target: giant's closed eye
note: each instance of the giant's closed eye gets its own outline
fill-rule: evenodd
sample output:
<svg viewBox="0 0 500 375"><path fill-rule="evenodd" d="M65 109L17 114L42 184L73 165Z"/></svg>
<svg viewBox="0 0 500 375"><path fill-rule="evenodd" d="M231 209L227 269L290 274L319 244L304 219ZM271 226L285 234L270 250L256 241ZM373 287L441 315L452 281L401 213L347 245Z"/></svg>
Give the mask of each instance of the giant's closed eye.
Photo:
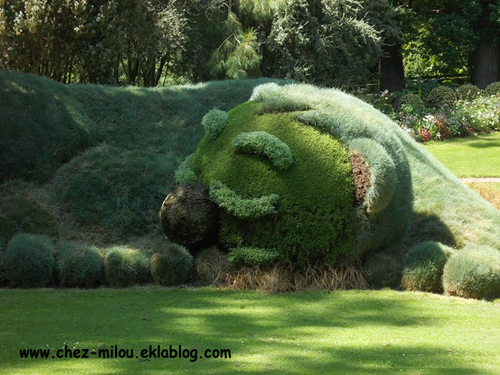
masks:
<svg viewBox="0 0 500 375"><path fill-rule="evenodd" d="M263 131L256 131L254 132L248 132L242 133L235 137L231 144L234 146L241 152L249 154L256 154L265 157L271 161L271 163L281 170L288 169L293 162L293 155L288 145L275 136Z"/></svg>

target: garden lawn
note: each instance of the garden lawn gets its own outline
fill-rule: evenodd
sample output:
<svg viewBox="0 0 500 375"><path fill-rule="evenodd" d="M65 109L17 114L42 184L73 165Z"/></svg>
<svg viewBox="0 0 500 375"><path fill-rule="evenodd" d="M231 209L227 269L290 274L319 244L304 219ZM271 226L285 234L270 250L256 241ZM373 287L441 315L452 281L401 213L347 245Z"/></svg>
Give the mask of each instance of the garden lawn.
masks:
<svg viewBox="0 0 500 375"><path fill-rule="evenodd" d="M427 150L433 154L436 158L458 177L500 177L500 132L487 135L480 135L464 138L459 138L443 141L432 141L423 144Z"/></svg>
<svg viewBox="0 0 500 375"><path fill-rule="evenodd" d="M0 290L0 318L2 322L0 341L0 374L159 374L201 373L206 374L258 373L307 374L329 373L348 374L498 374L500 367L500 300L490 302L444 297L430 294L388 291L308 292L272 295L248 291L219 290L210 288L190 289L164 289L148 287L117 290L113 289L81 290ZM134 359L99 359L91 355L89 359L53 359L59 348L86 349L112 348L116 345L120 349L134 349ZM143 347L149 353L149 345L168 349L172 347L198 351L198 358L157 358L145 359L135 358ZM25 348L52 349L47 359L20 359L19 350ZM230 349L232 358L202 358L205 349Z"/></svg>

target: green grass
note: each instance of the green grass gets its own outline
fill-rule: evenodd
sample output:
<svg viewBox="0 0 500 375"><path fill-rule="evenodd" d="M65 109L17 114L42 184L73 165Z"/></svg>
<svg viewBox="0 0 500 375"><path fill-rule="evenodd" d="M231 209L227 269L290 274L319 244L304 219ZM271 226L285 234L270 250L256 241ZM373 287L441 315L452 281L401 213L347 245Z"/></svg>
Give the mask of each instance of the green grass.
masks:
<svg viewBox="0 0 500 375"><path fill-rule="evenodd" d="M0 317L2 324L0 346L1 374L115 374L130 373L151 374L164 373L175 374L186 373L221 374L244 373L311 374L324 373L347 374L497 374L500 367L500 304L496 303L442 297L431 294L387 291L353 291L326 293L322 292L269 295L256 292L236 292L206 288L190 290L183 289L134 288L119 290L108 289L88 290L0 290ZM187 359L152 359L144 362L137 359L19 359L19 348L48 348L56 350L66 345L71 348L99 349L116 345L120 348L134 349L136 353L149 345L165 347L182 345L186 349L198 349L200 354L206 349L231 349L231 359L214 359L200 358L194 362Z"/></svg>
<svg viewBox="0 0 500 375"><path fill-rule="evenodd" d="M500 131L492 134L478 135L473 137L459 138L443 141L432 141L424 144L424 147L429 151L452 172L459 177L500 177L500 165L499 161L500 149Z"/></svg>

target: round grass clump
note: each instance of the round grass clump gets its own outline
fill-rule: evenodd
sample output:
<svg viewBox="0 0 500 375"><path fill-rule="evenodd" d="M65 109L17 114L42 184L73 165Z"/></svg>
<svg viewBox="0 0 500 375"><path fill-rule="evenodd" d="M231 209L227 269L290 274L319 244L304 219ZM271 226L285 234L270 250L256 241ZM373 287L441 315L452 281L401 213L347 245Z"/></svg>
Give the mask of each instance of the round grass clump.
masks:
<svg viewBox="0 0 500 375"><path fill-rule="evenodd" d="M453 249L438 242L428 241L412 247L405 259L403 273L402 285L405 289L414 291L435 292L442 292L443 289L441 280L444 268L449 256L453 254Z"/></svg>
<svg viewBox="0 0 500 375"><path fill-rule="evenodd" d="M90 288L95 287L102 283L103 279L103 261L100 253L97 247L75 242L67 242L60 246L58 250L59 256L57 261L59 274L60 285L64 287L69 287Z"/></svg>
<svg viewBox="0 0 500 375"><path fill-rule="evenodd" d="M492 83L485 88L484 93L485 96L490 96L499 95L500 93L500 82L495 82L493 83Z"/></svg>
<svg viewBox="0 0 500 375"><path fill-rule="evenodd" d="M393 287L397 284L400 277L400 269L398 263L389 255L380 253L372 256L364 263L363 268L366 280L371 287L378 289L389 287Z"/></svg>
<svg viewBox="0 0 500 375"><path fill-rule="evenodd" d="M175 286L186 282L193 270L194 262L193 258L189 252L183 247L172 242L166 249L161 252L154 254L151 258L151 272L154 280L157 284L165 286Z"/></svg>
<svg viewBox="0 0 500 375"><path fill-rule="evenodd" d="M457 98L457 99L462 100L471 101L475 99L480 96L481 96L482 90L478 87L472 84L465 84L460 86L455 90L455 91Z"/></svg>
<svg viewBox="0 0 500 375"><path fill-rule="evenodd" d="M494 299L500 297L500 251L487 246L468 246L458 252L449 259L444 268L443 273L443 285L445 292L449 295L479 299Z"/></svg>
<svg viewBox="0 0 500 375"><path fill-rule="evenodd" d="M221 207L221 227L219 239L228 248L244 247L276 249L283 260L289 260L303 264L328 262L333 264L340 255L347 252L352 244L352 228L354 197L354 183L347 147L330 135L295 121L292 113L261 113L261 105L250 101L230 111L229 120L223 132L215 139L205 135L194 154L191 163L192 169L206 188L212 187L211 194ZM284 170L270 161L269 157L260 153L243 153L231 143L242 134L255 132L266 133L290 150L294 161Z"/></svg>
<svg viewBox="0 0 500 375"><path fill-rule="evenodd" d="M450 87L444 86L438 86L431 90L427 98L427 102L429 107L434 108L442 106L446 104L450 105L454 103L457 99L455 92Z"/></svg>
<svg viewBox="0 0 500 375"><path fill-rule="evenodd" d="M47 286L53 280L55 267L55 251L50 239L44 236L20 233L14 236L8 243L4 258L5 264L6 277L10 282L11 286L25 288L34 288Z"/></svg>
<svg viewBox="0 0 500 375"><path fill-rule="evenodd" d="M149 260L148 256L139 250L125 246L114 246L107 249L104 261L104 265L106 280L112 287L125 287L144 284L150 281L151 277L150 273Z"/></svg>

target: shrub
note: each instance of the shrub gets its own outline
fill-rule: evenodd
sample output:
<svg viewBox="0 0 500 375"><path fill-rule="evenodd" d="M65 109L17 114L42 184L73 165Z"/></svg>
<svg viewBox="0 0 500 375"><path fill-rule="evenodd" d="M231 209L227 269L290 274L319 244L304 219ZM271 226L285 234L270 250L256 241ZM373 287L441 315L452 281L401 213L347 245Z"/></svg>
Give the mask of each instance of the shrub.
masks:
<svg viewBox="0 0 500 375"><path fill-rule="evenodd" d="M266 249L246 247L239 248L235 248L231 249L228 256L228 260L230 264L237 267L252 266L259 266L266 267L270 265L279 259L279 252L275 249Z"/></svg>
<svg viewBox="0 0 500 375"><path fill-rule="evenodd" d="M75 242L66 242L58 250L60 255L57 262L58 266L60 285L66 287L76 287L89 288L97 286L103 281L103 263L101 255L97 247Z"/></svg>
<svg viewBox="0 0 500 375"><path fill-rule="evenodd" d="M429 107L433 108L443 106L446 104L450 105L454 103L457 98L455 92L451 88L444 86L439 86L432 89L427 98L427 102Z"/></svg>
<svg viewBox="0 0 500 375"><path fill-rule="evenodd" d="M181 284L187 281L190 274L192 272L194 263L193 258L189 252L183 247L172 242L166 249L161 252L154 254L151 259L151 271L154 281L158 284L165 286L172 286Z"/></svg>
<svg viewBox="0 0 500 375"><path fill-rule="evenodd" d="M492 83L485 88L484 93L485 96L492 96L499 95L500 93L500 82L495 82L493 83Z"/></svg>
<svg viewBox="0 0 500 375"><path fill-rule="evenodd" d="M443 273L443 269L448 258L454 252L451 248L438 242L428 241L412 247L405 259L403 273L402 285L405 289L410 290L430 292L442 292L442 287L441 277Z"/></svg>
<svg viewBox="0 0 500 375"><path fill-rule="evenodd" d="M449 259L444 268L443 275L443 285L445 292L449 295L453 295L467 298L488 299L492 299L500 297L500 255L499 251L487 246L468 246L455 254Z"/></svg>
<svg viewBox="0 0 500 375"><path fill-rule="evenodd" d="M281 170L287 169L293 162L293 156L287 144L283 142L278 138L266 132L260 131L243 133L236 136L232 142L232 145L236 147L241 152L249 154L255 154L266 157L277 167Z"/></svg>
<svg viewBox="0 0 500 375"><path fill-rule="evenodd" d="M461 100L470 101L475 99L480 96L481 96L482 90L476 86L471 84L465 84L460 86L455 90L455 91L457 98L457 99Z"/></svg>
<svg viewBox="0 0 500 375"><path fill-rule="evenodd" d="M106 280L112 287L124 287L143 284L149 282L151 278L150 275L149 260L147 255L136 249L123 246L114 246L107 249L104 260L104 264Z"/></svg>
<svg viewBox="0 0 500 375"><path fill-rule="evenodd" d="M236 193L225 185L219 181L213 181L210 186L210 199L218 205L226 210L233 215L239 218L257 218L276 213L275 204L279 201L279 196L275 194L264 195L264 196L258 198L246 199L241 197Z"/></svg>
<svg viewBox="0 0 500 375"><path fill-rule="evenodd" d="M55 267L55 251L51 242L47 237L22 233L16 235L9 241L5 255L5 265L6 275L12 286L26 288L43 287L50 283L53 279Z"/></svg>
<svg viewBox="0 0 500 375"><path fill-rule="evenodd" d="M214 108L207 113L203 118L201 122L206 135L207 133L214 139L223 131L227 123L229 117L227 112Z"/></svg>
<svg viewBox="0 0 500 375"><path fill-rule="evenodd" d="M407 94L400 97L399 102L399 108L401 108L405 106L411 107L411 111L414 113L420 114L421 113L426 109L425 104L420 95L416 94Z"/></svg>
<svg viewBox="0 0 500 375"><path fill-rule="evenodd" d="M5 256L3 250L4 249L0 249L0 287L3 287L7 285L8 281L6 274L5 267Z"/></svg>
<svg viewBox="0 0 500 375"><path fill-rule="evenodd" d="M390 256L386 254L379 253L372 256L364 263L363 268L366 280L371 287L376 288L394 287L397 283L400 277L400 270L396 261Z"/></svg>

